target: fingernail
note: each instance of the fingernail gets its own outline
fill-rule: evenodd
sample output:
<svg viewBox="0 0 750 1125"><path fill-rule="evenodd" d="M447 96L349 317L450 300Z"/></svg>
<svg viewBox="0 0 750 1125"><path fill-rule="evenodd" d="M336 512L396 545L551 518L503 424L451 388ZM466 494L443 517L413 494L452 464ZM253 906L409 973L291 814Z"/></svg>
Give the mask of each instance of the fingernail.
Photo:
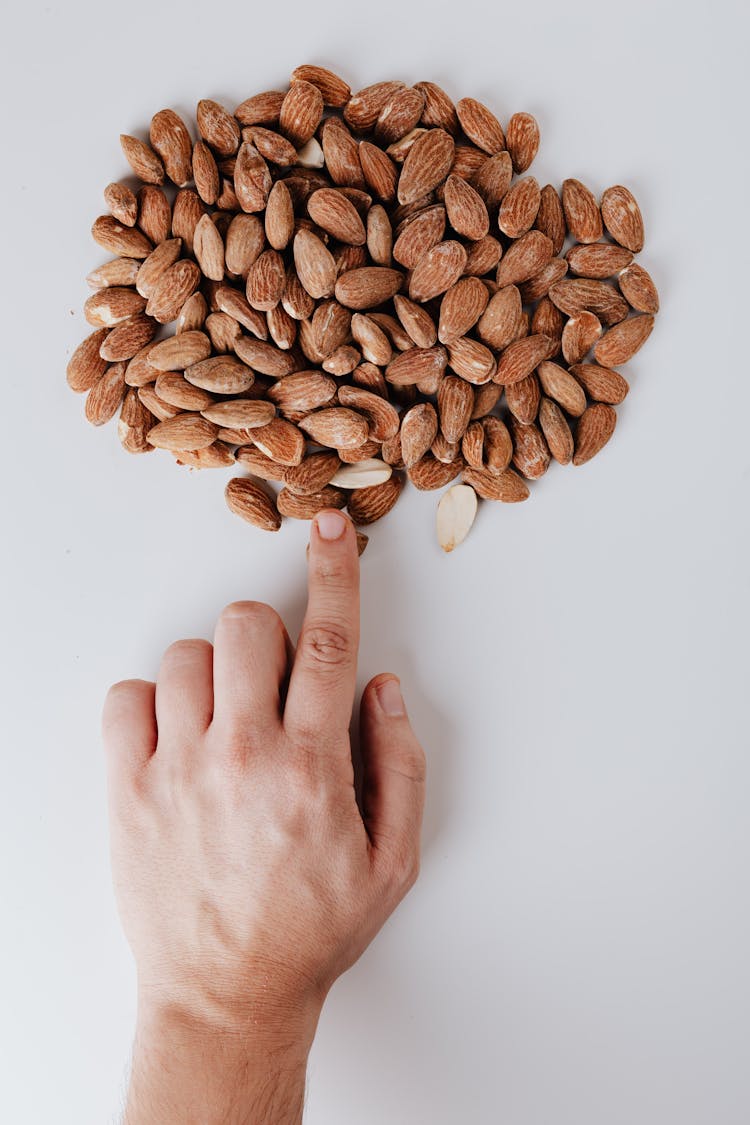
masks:
<svg viewBox="0 0 750 1125"><path fill-rule="evenodd" d="M402 716L405 712L404 705L399 683L396 679L389 679L380 683L377 688L377 696L381 708L386 715L393 717Z"/></svg>
<svg viewBox="0 0 750 1125"><path fill-rule="evenodd" d="M320 513L316 518L316 524L318 533L322 539L329 541L338 540L343 534L347 523L346 518L337 511L333 510L329 510Z"/></svg>

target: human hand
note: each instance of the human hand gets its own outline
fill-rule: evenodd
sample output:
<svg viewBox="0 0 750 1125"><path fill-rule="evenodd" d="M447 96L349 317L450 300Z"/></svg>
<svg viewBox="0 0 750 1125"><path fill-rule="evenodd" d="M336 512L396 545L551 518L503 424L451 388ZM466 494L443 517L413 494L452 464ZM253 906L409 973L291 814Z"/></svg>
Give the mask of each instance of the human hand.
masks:
<svg viewBox="0 0 750 1125"><path fill-rule="evenodd" d="M105 704L104 737L108 754L113 875L124 928L139 971L139 1040L153 1047L166 1026L179 1029L183 1046L193 1029L229 1040L241 1058L251 1039L263 1059L287 1049L303 1068L323 1001L334 980L356 961L416 878L424 791L424 755L409 725L395 676L379 675L366 687L359 712L364 768L363 816L356 805L349 733L355 686L359 625L359 571L354 528L340 512L324 512L313 523L309 559L309 601L296 655L278 615L266 605L246 601L227 606L217 623L214 645L198 640L176 642L164 656L156 685L136 680L114 685ZM161 1120L168 1121L172 1101L165 1101Z"/></svg>

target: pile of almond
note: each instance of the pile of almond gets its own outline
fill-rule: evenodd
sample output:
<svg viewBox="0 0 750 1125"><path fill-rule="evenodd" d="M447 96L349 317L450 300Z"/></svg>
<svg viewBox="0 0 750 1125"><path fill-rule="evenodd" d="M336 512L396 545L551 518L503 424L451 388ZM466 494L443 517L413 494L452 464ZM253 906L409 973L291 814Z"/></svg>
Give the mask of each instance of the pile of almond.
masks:
<svg viewBox="0 0 750 1125"><path fill-rule="evenodd" d="M561 192L527 174L539 146L539 125L527 112L512 115L505 130L490 109L470 97L455 103L434 83L381 82L353 94L344 79L321 67L305 64L293 72L289 89L250 96L231 113L213 100L198 103L196 137L176 112L161 109L152 119L148 141L122 135L122 149L139 183L111 183L103 193L109 212L94 221L93 238L112 258L90 274L85 316L94 329L73 354L66 373L73 391L87 392L86 417L97 426L119 414L119 438L128 453L167 449L179 463L196 468L239 466L249 474L230 480L225 493L230 509L258 527L277 531L284 515L308 520L323 507L347 508L355 524L365 526L384 516L398 500L406 477L420 490L447 488L437 507L438 539L446 551L463 541L475 518L477 499L520 502L552 463L583 465L608 443L629 384L619 371L651 333L659 298L649 273L633 260L645 241L640 210L630 190L619 185L605 190L600 201L577 179L564 180Z"/></svg>

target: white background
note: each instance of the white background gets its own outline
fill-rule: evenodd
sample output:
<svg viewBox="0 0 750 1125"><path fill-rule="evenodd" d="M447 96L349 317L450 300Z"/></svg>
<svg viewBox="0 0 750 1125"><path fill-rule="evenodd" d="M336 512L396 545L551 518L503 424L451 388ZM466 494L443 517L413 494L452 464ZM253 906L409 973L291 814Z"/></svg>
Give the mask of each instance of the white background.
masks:
<svg viewBox="0 0 750 1125"><path fill-rule="evenodd" d="M364 958L330 995L310 1065L308 1125L745 1125L750 1118L748 843L748 413L746 32L736 2L458 3L181 4L17 5L2 37L2 86L2 682L0 1119L11 1124L89 1125L117 1119L133 1021L133 976L109 886L99 708L109 682L130 675L154 676L162 648L179 635L209 635L221 605L240 596L269 600L296 630L303 606L305 525L268 537L233 518L223 506L223 474L188 474L160 455L132 459L120 450L113 427L90 429L63 376L68 354L83 335L84 275L104 257L87 235L106 183L126 173L117 134L144 131L152 113L167 104L189 114L201 95L236 104L250 93L279 86L301 60L332 65L356 88L384 77L438 80L455 98L475 94L506 118L524 108L540 119L543 147L533 170L542 183L577 175L598 191L618 181L634 188L648 222L644 262L660 285L663 311L652 339L630 366L632 387L611 446L582 470L553 468L522 507L485 506L466 546L444 558L433 541L434 496L411 492L373 535L364 563L363 681L379 670L397 670L430 760L422 880Z"/></svg>

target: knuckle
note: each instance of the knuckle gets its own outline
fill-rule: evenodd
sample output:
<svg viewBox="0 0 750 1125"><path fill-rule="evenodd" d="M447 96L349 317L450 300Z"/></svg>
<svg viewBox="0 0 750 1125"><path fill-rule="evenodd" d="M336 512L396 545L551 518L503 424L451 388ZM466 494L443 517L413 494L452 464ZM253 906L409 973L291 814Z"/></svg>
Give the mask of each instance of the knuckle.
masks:
<svg viewBox="0 0 750 1125"><path fill-rule="evenodd" d="M399 772L418 784L423 784L426 779L426 757L421 745L415 743L402 749L399 755L398 766Z"/></svg>
<svg viewBox="0 0 750 1125"><path fill-rule="evenodd" d="M300 640L300 648L308 661L313 667L326 668L337 668L349 665L353 656L353 641L344 628L333 624L313 624L306 628Z"/></svg>

